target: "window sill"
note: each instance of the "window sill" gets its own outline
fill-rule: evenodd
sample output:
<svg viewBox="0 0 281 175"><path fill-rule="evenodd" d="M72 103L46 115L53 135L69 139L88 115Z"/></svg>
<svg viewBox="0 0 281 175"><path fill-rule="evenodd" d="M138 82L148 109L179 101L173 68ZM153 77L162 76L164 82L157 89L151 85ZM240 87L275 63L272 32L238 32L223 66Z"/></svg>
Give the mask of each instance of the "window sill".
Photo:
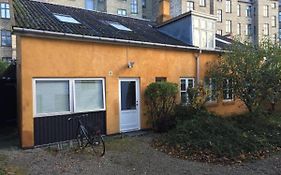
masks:
<svg viewBox="0 0 281 175"><path fill-rule="evenodd" d="M208 107L214 107L218 106L218 102L216 101L210 101L206 102L205 106Z"/></svg>
<svg viewBox="0 0 281 175"><path fill-rule="evenodd" d="M56 113L42 114L38 114L33 117L35 118L46 117L57 116L68 115L79 114L92 113L97 112L106 111L106 109L101 109L99 110L85 111L69 112L60 112Z"/></svg>
<svg viewBox="0 0 281 175"><path fill-rule="evenodd" d="M222 103L224 105L231 105L235 104L235 101L233 100L223 100Z"/></svg>

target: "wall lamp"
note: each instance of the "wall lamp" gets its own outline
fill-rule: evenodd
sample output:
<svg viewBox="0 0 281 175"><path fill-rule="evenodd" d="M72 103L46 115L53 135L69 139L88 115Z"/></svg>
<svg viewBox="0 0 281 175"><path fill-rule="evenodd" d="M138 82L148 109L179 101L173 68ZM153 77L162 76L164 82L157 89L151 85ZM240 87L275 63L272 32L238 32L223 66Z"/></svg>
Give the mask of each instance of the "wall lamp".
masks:
<svg viewBox="0 0 281 175"><path fill-rule="evenodd" d="M131 69L133 68L135 63L133 61L129 61L128 64L128 68Z"/></svg>

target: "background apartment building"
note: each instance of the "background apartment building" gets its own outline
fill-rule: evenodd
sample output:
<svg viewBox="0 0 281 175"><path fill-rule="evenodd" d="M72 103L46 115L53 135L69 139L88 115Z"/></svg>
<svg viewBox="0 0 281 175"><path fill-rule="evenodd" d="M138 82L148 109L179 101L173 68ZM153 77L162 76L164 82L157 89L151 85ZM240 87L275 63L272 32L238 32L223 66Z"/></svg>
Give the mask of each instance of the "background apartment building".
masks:
<svg viewBox="0 0 281 175"><path fill-rule="evenodd" d="M192 10L204 13L213 15L217 17L217 22L216 26L217 30L217 34L223 35L227 35L238 38L244 40L255 42L259 41L264 38L270 38L273 42L277 42L279 29L278 24L278 19L279 5L278 0L170 0L170 14L172 18ZM149 18L156 21L157 16L157 12L154 12ZM153 1L152 5L154 9L159 5L159 1Z"/></svg>

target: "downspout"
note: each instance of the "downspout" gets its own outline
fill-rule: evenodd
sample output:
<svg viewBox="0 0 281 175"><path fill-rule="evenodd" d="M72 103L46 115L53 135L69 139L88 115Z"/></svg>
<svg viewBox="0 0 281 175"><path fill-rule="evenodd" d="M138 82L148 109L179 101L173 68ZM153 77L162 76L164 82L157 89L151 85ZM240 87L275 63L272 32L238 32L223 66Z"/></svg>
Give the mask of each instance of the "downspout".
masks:
<svg viewBox="0 0 281 175"><path fill-rule="evenodd" d="M200 82L200 56L202 52L201 48L200 50L199 48L199 53L195 55L196 63L196 85L199 86Z"/></svg>

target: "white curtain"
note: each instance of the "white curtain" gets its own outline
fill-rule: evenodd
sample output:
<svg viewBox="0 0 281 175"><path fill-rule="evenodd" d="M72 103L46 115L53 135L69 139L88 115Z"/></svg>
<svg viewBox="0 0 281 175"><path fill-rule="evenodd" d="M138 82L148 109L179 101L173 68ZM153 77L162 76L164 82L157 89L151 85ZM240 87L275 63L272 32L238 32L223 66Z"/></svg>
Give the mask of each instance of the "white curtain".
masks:
<svg viewBox="0 0 281 175"><path fill-rule="evenodd" d="M37 114L45 113L62 112L70 111L69 98L69 82L67 81L36 81L36 108Z"/></svg>
<svg viewBox="0 0 281 175"><path fill-rule="evenodd" d="M102 80L76 80L75 83L75 103L76 111L87 111L103 109L104 108L103 89L103 85Z"/></svg>

